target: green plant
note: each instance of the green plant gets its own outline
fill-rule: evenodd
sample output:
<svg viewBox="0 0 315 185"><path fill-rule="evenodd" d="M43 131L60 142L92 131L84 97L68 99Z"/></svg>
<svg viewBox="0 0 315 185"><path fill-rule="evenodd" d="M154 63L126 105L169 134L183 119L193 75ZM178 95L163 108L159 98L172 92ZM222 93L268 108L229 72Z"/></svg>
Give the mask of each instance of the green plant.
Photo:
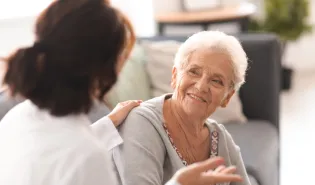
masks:
<svg viewBox="0 0 315 185"><path fill-rule="evenodd" d="M254 31L271 32L277 34L283 42L294 41L298 39L302 34L309 33L312 29L312 25L308 24L309 8L309 4L310 4L309 0L265 0L265 17L264 21L251 20L250 31Z"/></svg>

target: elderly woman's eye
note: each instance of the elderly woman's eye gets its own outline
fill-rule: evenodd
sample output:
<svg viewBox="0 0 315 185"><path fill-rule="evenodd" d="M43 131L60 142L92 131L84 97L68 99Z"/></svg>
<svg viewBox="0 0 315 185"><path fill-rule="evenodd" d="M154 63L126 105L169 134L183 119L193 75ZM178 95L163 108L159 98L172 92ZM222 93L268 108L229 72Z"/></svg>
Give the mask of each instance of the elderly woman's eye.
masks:
<svg viewBox="0 0 315 185"><path fill-rule="evenodd" d="M214 81L212 82L219 84L219 85L223 85L223 82L220 80L215 79L211 81Z"/></svg>
<svg viewBox="0 0 315 185"><path fill-rule="evenodd" d="M198 71L194 69L192 69L188 71L190 74L194 75L198 75Z"/></svg>

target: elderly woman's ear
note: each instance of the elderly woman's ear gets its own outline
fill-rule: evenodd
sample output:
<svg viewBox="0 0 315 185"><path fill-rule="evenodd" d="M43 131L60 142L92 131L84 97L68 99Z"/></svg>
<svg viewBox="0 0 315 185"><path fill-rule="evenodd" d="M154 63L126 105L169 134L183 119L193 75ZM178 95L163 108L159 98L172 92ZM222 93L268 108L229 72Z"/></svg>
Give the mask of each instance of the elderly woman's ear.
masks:
<svg viewBox="0 0 315 185"><path fill-rule="evenodd" d="M171 86L174 90L176 88L177 74L177 68L174 66L173 65L172 71Z"/></svg>
<svg viewBox="0 0 315 185"><path fill-rule="evenodd" d="M233 95L234 95L235 91L236 90L233 90L229 91L229 92L226 96L221 103L221 107L225 108L228 104Z"/></svg>

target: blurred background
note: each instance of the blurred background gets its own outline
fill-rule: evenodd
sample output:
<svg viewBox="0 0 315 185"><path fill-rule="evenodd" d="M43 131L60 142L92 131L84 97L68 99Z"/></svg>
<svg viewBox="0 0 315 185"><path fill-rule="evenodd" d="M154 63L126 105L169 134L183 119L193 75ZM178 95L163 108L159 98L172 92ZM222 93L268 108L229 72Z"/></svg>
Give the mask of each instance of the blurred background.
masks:
<svg viewBox="0 0 315 185"><path fill-rule="evenodd" d="M251 125L251 120L261 120L268 122L269 126L238 126L232 125L230 129L233 136L244 152L244 158L248 171L260 185L277 185L312 184L315 161L315 147L311 144L315 139L315 34L313 27L315 20L315 0L111 0L112 4L127 14L134 25L139 42L130 60L126 65L118 85L113 89L113 93L108 96L112 104L122 100L136 98L147 99L153 95L159 87L158 83L162 83L150 68L152 57L158 57L164 54L155 52L162 49L165 55L170 58L166 61L159 61L159 65L154 65L156 70L164 71L171 63L179 43L185 40L189 35L202 30L219 30L239 37L249 55L251 69L249 69L248 82L240 92L242 111L249 121L247 125ZM0 56L5 57L18 47L31 45L34 40L33 27L38 14L53 1L51 0L0 0ZM142 67L143 67L144 76L129 77ZM137 80L137 84L130 87L124 78ZM151 42L144 45L139 43L144 37ZM2 76L6 64L1 62L0 71ZM260 93L247 100L245 95ZM127 96L123 92L133 92L134 96ZM146 64L134 62L136 60L144 60ZM258 143L252 143L249 138L253 138ZM141 92L134 92L135 88L141 89ZM236 118L225 122L239 121ZM264 103L264 97L271 102Z"/></svg>

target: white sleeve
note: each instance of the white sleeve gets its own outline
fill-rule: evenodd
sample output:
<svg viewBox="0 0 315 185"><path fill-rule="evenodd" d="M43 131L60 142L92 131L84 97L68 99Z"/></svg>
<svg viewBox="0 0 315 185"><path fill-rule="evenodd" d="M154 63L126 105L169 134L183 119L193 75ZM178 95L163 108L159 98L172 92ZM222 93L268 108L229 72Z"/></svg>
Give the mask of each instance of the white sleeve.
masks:
<svg viewBox="0 0 315 185"><path fill-rule="evenodd" d="M75 165L71 167L67 171L67 179L64 184L71 185L118 185L113 166L112 162L110 160L108 155L103 151L101 152L95 152L85 157L78 161L77 165Z"/></svg>
<svg viewBox="0 0 315 185"><path fill-rule="evenodd" d="M115 147L123 143L123 141L118 131L109 117L105 116L91 125L91 128L96 136L102 141L107 149L107 151L109 151Z"/></svg>

